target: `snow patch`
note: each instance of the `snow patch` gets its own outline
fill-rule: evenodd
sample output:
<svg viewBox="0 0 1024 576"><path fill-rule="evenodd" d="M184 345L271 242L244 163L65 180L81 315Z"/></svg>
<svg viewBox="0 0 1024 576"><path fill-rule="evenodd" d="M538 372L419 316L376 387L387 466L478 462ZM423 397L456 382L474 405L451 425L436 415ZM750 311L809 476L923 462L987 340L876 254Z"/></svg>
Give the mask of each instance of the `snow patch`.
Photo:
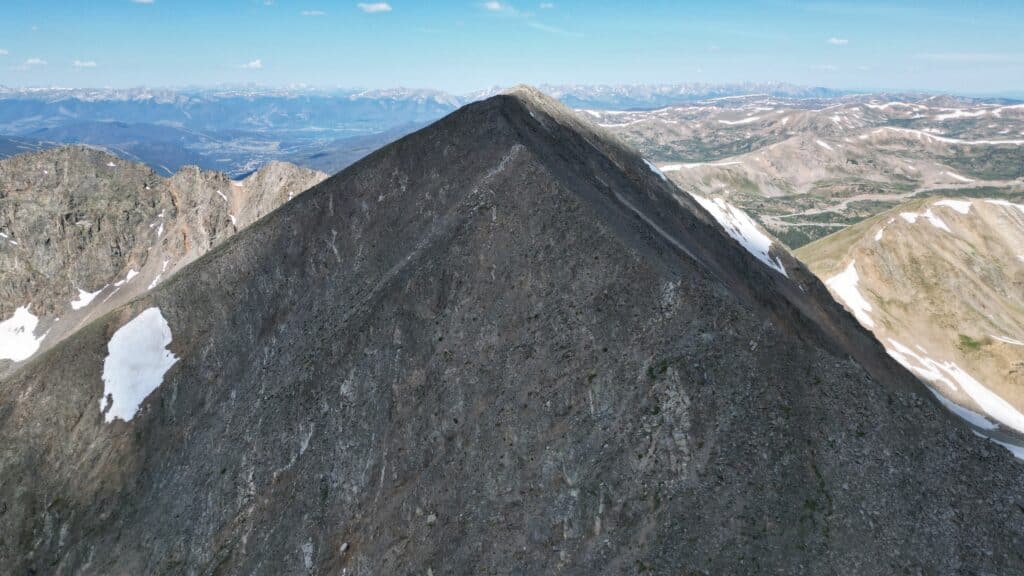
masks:
<svg viewBox="0 0 1024 576"><path fill-rule="evenodd" d="M78 298L70 303L73 310L79 310L89 305L106 287L106 286L92 293L79 289L78 290Z"/></svg>
<svg viewBox="0 0 1024 576"><path fill-rule="evenodd" d="M878 242L882 240L885 229L884 225L883 227L878 230L875 235L874 238L875 241Z"/></svg>
<svg viewBox="0 0 1024 576"><path fill-rule="evenodd" d="M998 341L1008 344L1019 346L1024 346L1024 341L1002 336L991 335L992 338Z"/></svg>
<svg viewBox="0 0 1024 576"><path fill-rule="evenodd" d="M693 194L693 198L712 215L731 237L738 241L745 249L771 268L788 277L788 275L780 260L771 256L770 252L773 242L767 235L762 232L753 219L749 215L720 198L712 199Z"/></svg>
<svg viewBox="0 0 1024 576"><path fill-rule="evenodd" d="M943 172L950 177L961 182L969 183L975 181L972 179L970 179L948 170Z"/></svg>
<svg viewBox="0 0 1024 576"><path fill-rule="evenodd" d="M131 281L134 277L138 275L138 271L134 270L135 269L130 269L126 275L125 279L114 283L114 287L119 287Z"/></svg>
<svg viewBox="0 0 1024 576"><path fill-rule="evenodd" d="M1024 212L1024 204L1017 204L1004 200L994 199L996 200L986 200L987 203L998 206L1010 208L1015 208L1023 212Z"/></svg>
<svg viewBox="0 0 1024 576"><path fill-rule="evenodd" d="M32 356L38 349L45 336L35 337L34 332L38 324L38 318L30 312L30 304L25 306L17 308L11 318L0 322L0 359L21 362Z"/></svg>
<svg viewBox="0 0 1024 576"><path fill-rule="evenodd" d="M648 166L650 170L660 177L663 181L668 182L668 180L664 173L652 163L645 159L643 159L644 163Z"/></svg>
<svg viewBox="0 0 1024 576"><path fill-rule="evenodd" d="M947 232L952 233L952 232L944 222L929 208L929 209L924 212L923 215L932 225Z"/></svg>
<svg viewBox="0 0 1024 576"><path fill-rule="evenodd" d="M919 216L917 213L907 212L903 212L899 215L909 223L914 224Z"/></svg>
<svg viewBox="0 0 1024 576"><path fill-rule="evenodd" d="M826 281L826 285L863 326L870 329L874 327L874 322L868 313L872 311L872 306L861 294L858 287L859 278L854 261L851 261L844 271Z"/></svg>
<svg viewBox="0 0 1024 576"><path fill-rule="evenodd" d="M134 417L145 398L160 386L167 371L178 359L166 348L172 341L171 331L159 308L154 307L145 310L116 331L108 343L108 354L104 362L103 373L104 391L99 403L106 422L110 423L119 418L127 422Z"/></svg>
<svg viewBox="0 0 1024 576"><path fill-rule="evenodd" d="M980 145L990 145L994 146L1007 145L1012 145L1017 146L1024 145L1024 140L964 140L939 136L924 131L904 128L890 127L886 126L873 131L873 134L879 134L888 131L915 137L920 140L922 139L927 140L950 144L966 146Z"/></svg>
<svg viewBox="0 0 1024 576"><path fill-rule="evenodd" d="M693 163L682 163L665 165L661 167L661 172L672 172L679 171L686 168L687 170L703 166L722 167L743 164L739 161L726 161L728 162L708 163L703 162Z"/></svg>
<svg viewBox="0 0 1024 576"><path fill-rule="evenodd" d="M959 417L976 427L985 430L992 430L997 428L997 425L982 415L974 411L961 406L950 400L930 386L925 386L940 402L945 407Z"/></svg>
<svg viewBox="0 0 1024 576"><path fill-rule="evenodd" d="M989 112L986 110L981 110L970 112L960 109L953 109L951 112L934 116L934 120L939 121L962 118L969 118L983 116Z"/></svg>
<svg viewBox="0 0 1024 576"><path fill-rule="evenodd" d="M223 194L220 190L216 190L216 192L223 200L227 202L228 200L228 199L225 194Z"/></svg>
<svg viewBox="0 0 1024 576"><path fill-rule="evenodd" d="M891 356L913 372L928 381L941 383L952 390L960 389L978 405L987 414L998 422L1020 432L1024 432L1024 415L1010 404L976 380L952 361L937 361L925 355L919 355L897 341L890 338L887 350Z"/></svg>
<svg viewBox="0 0 1024 576"><path fill-rule="evenodd" d="M830 145L823 141L819 139L815 139L815 143L820 146L827 150L832 151L833 149Z"/></svg>
<svg viewBox="0 0 1024 576"><path fill-rule="evenodd" d="M760 117L756 116L752 116L739 120L733 121L723 120L719 120L719 123L726 125L743 125L753 123L759 121Z"/></svg>
<svg viewBox="0 0 1024 576"><path fill-rule="evenodd" d="M968 214L972 205L971 201L945 199L935 203L935 206L942 206L951 208L962 214Z"/></svg>

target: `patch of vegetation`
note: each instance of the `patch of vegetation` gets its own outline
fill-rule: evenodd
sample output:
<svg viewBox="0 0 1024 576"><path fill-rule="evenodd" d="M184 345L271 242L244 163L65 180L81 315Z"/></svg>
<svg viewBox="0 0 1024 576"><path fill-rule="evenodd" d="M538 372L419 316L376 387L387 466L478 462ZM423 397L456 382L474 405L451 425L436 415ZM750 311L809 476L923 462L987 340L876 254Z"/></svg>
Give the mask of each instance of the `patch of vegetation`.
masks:
<svg viewBox="0 0 1024 576"><path fill-rule="evenodd" d="M972 350L977 350L981 348L982 342L974 339L967 335L963 334L959 334L959 344L962 349L966 348Z"/></svg>
<svg viewBox="0 0 1024 576"><path fill-rule="evenodd" d="M968 147L955 149L953 155L944 160L962 175L985 179L1010 180L1024 176L1024 147L1018 146L990 146L986 147Z"/></svg>
<svg viewBox="0 0 1024 576"><path fill-rule="evenodd" d="M802 226L798 227L791 227L784 230L769 230L770 233L791 250L795 250L807 244L841 230L841 229L833 227Z"/></svg>
<svg viewBox="0 0 1024 576"><path fill-rule="evenodd" d="M943 189L931 190L915 195L915 198L942 197L962 197L1003 199L1014 202L1020 202L1024 201L1024 191L1016 191L1008 188L990 187L978 187L974 188L954 189Z"/></svg>

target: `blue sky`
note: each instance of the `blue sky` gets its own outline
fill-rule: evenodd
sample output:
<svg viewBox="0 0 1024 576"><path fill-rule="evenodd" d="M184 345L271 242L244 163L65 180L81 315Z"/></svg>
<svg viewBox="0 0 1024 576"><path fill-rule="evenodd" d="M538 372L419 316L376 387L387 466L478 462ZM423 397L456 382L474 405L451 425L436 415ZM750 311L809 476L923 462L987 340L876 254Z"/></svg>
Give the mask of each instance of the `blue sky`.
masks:
<svg viewBox="0 0 1024 576"><path fill-rule="evenodd" d="M58 85L75 87L194 86L234 83L360 87L431 87L459 93L492 86L526 82L559 84L778 81L852 89L916 89L962 93L1024 93L1024 0L952 0L872 2L785 2L780 0L603 2L594 0L504 1L390 0L386 3L316 0L4 0L0 9L0 84L10 86Z"/></svg>

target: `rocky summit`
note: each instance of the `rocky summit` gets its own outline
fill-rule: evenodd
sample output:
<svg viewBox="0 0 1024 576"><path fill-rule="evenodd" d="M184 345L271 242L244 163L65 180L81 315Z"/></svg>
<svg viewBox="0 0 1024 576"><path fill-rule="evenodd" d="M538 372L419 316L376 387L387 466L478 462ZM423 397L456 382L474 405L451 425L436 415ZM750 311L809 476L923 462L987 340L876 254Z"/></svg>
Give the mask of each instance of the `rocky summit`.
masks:
<svg viewBox="0 0 1024 576"><path fill-rule="evenodd" d="M436 123L387 146L280 207L148 290L25 361L0 382L0 563L13 574L1008 574L1024 572L1024 465L999 446L973 435L836 302L814 275L731 209L693 199L612 136L528 88L466 106Z"/></svg>

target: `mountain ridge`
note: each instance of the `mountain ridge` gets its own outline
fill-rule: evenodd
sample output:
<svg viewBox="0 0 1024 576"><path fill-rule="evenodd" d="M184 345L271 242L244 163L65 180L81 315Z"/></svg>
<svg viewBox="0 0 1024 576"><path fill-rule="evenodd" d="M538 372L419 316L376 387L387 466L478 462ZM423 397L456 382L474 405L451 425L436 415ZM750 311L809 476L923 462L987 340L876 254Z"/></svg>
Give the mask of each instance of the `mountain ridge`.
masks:
<svg viewBox="0 0 1024 576"><path fill-rule="evenodd" d="M327 175L280 163L269 164L245 180L234 181L221 174L188 167L169 178L162 178L145 165L126 162L101 150L80 146L69 146L0 160L0 260L3 264L0 310L0 321L7 321L17 309L42 323L21 338L48 347L75 329L82 321L127 302L131 297L154 286L168 275ZM22 352L13 357L0 342L0 371L12 370L11 361L22 357Z"/></svg>

